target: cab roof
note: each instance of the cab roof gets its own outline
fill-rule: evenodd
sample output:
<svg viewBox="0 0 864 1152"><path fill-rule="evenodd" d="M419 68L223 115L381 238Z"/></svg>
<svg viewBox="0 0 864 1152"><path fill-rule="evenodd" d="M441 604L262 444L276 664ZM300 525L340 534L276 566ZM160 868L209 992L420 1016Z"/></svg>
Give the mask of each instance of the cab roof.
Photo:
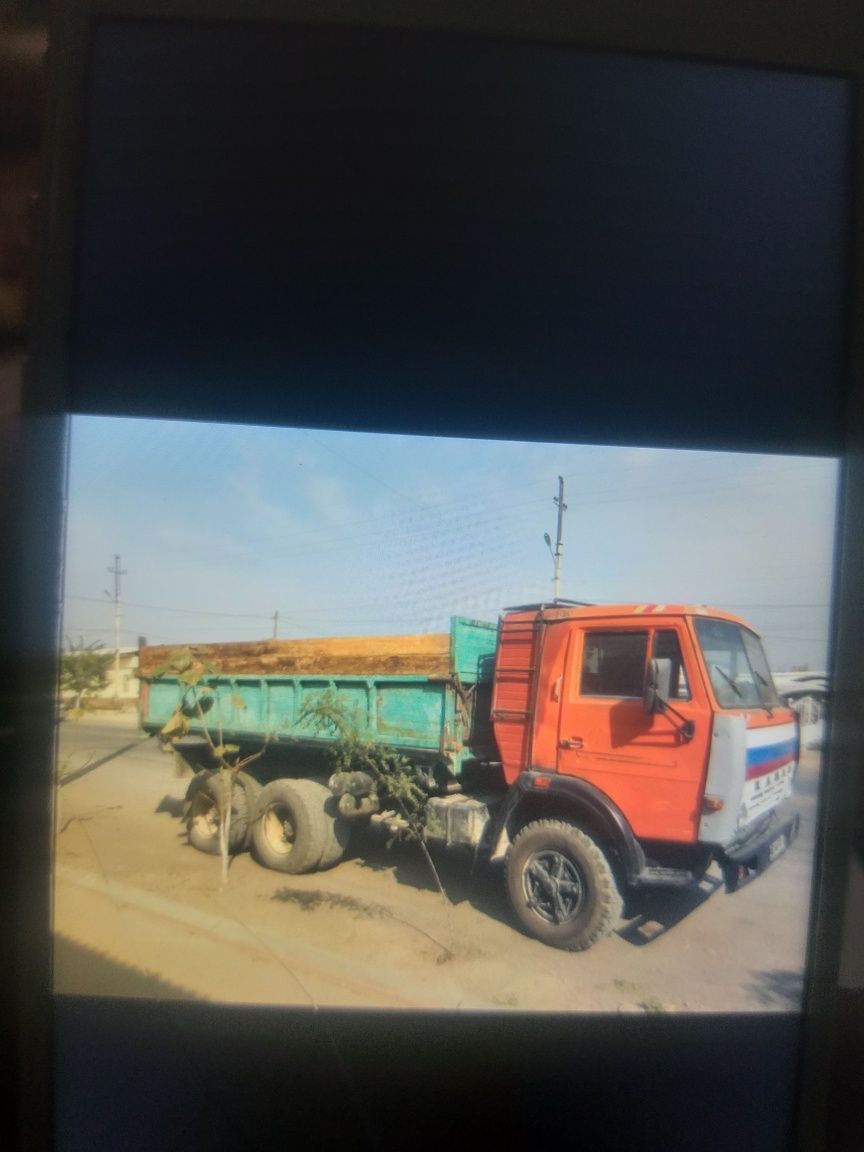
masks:
<svg viewBox="0 0 864 1152"><path fill-rule="evenodd" d="M705 605L690 605L665 603L589 604L560 601L506 608L502 613L502 618L527 621L541 617L547 620L569 619L578 620L588 620L596 618L608 618L707 617L729 621L754 632L753 626L743 619L728 612Z"/></svg>

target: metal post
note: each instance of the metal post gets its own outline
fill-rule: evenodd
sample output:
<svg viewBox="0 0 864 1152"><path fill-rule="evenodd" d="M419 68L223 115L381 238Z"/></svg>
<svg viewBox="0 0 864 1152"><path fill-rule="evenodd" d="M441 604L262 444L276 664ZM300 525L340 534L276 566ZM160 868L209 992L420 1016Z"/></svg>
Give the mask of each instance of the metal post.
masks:
<svg viewBox="0 0 864 1152"><path fill-rule="evenodd" d="M560 590L560 578L561 558L563 550L563 514L567 507L564 501L564 483L563 476L558 476L558 496L553 498L554 502L558 507L557 528L556 545L554 555L554 600L558 601Z"/></svg>
<svg viewBox="0 0 864 1152"><path fill-rule="evenodd" d="M121 567L121 555L114 554L114 565L107 570L114 574L114 651L115 655L114 664L114 693L115 699L119 699L120 674L120 644L122 611L121 604L121 576L127 574Z"/></svg>

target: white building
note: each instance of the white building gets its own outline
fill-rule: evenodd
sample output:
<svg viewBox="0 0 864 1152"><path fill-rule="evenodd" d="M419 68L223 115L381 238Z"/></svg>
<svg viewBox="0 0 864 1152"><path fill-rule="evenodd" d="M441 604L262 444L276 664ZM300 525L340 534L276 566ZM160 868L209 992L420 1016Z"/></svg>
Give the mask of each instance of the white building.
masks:
<svg viewBox="0 0 864 1152"><path fill-rule="evenodd" d="M105 688L96 695L103 699L119 699L126 702L137 701L139 689L139 683L137 675L139 660L139 648L135 647L122 647L116 651L117 659L108 669L108 682ZM111 655L115 656L115 649L110 649Z"/></svg>

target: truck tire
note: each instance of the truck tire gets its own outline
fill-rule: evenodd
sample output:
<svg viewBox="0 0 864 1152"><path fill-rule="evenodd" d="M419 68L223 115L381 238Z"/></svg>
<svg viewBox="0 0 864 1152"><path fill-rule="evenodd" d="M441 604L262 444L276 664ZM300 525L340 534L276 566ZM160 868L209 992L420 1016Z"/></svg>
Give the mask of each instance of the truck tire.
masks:
<svg viewBox="0 0 864 1152"><path fill-rule="evenodd" d="M571 951L584 951L611 931L622 910L622 900L609 862L597 843L577 826L566 820L544 819L527 824L516 837L507 856L506 881L510 902L521 925L528 933L548 945Z"/></svg>
<svg viewBox="0 0 864 1152"><path fill-rule="evenodd" d="M218 815L218 772L204 771L198 773L191 783L187 795L189 807L186 819L189 842L200 851L214 855L220 854ZM239 772L235 777L232 792L232 809L229 836L229 852L235 855L249 847L250 834L250 814L254 809L258 788L257 783L245 773Z"/></svg>
<svg viewBox="0 0 864 1152"><path fill-rule="evenodd" d="M239 771L236 777L237 782L242 786L246 799L246 828L243 846L244 851L251 849L252 835L254 824L254 816L257 809L258 798L262 786L252 777L245 772ZM232 812L232 824L234 818Z"/></svg>
<svg viewBox="0 0 864 1152"><path fill-rule="evenodd" d="M335 864L344 852L347 841L347 831L334 815L335 807L333 794L323 784L307 779L278 779L266 785L258 796L252 835L252 853L256 860L266 867L290 874L302 874Z"/></svg>
<svg viewBox="0 0 864 1152"><path fill-rule="evenodd" d="M335 866L344 856L349 843L351 828L350 822L340 817L337 810L338 800L327 788L327 797L324 802L324 812L327 824L328 841L318 865L318 870L324 870Z"/></svg>

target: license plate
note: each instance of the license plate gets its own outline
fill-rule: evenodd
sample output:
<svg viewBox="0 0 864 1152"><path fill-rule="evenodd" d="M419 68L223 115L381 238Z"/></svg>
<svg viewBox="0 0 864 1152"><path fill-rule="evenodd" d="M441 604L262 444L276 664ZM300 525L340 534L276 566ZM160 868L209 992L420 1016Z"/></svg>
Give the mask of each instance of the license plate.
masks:
<svg viewBox="0 0 864 1152"><path fill-rule="evenodd" d="M784 833L779 836L769 845L768 854L768 861L772 862L785 851L789 843L788 834Z"/></svg>

